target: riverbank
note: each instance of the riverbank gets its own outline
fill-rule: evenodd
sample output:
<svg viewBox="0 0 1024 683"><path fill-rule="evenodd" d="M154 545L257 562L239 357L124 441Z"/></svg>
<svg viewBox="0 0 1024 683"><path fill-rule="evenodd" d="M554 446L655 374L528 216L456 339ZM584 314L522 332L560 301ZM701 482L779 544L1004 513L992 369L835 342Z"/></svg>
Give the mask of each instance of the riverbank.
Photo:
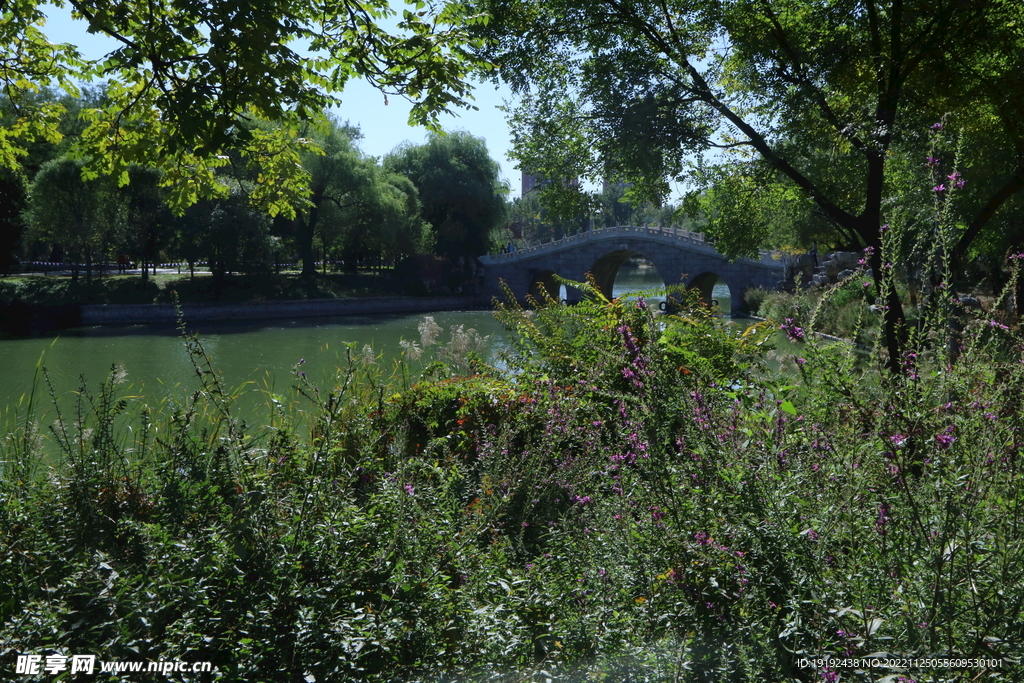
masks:
<svg viewBox="0 0 1024 683"><path fill-rule="evenodd" d="M180 306L183 319L189 322L324 317L342 315L366 315L380 313L407 313L480 309L486 304L477 297L458 295L413 297L394 296L282 301L258 301L236 304L184 304ZM173 322L177 320L177 308L172 304L143 304L139 305L82 305L79 309L80 325L147 324Z"/></svg>
<svg viewBox="0 0 1024 683"><path fill-rule="evenodd" d="M0 333L17 336L89 325L128 324L174 322L177 318L174 300L180 301L186 320L197 321L274 319L382 313L407 313L480 308L484 303L471 296L442 295L408 296L390 276L364 272L322 275L310 279L294 275L239 275L218 280L208 275L178 277L173 274L162 274L144 282L134 277L109 277L88 282L38 276L0 280Z"/></svg>

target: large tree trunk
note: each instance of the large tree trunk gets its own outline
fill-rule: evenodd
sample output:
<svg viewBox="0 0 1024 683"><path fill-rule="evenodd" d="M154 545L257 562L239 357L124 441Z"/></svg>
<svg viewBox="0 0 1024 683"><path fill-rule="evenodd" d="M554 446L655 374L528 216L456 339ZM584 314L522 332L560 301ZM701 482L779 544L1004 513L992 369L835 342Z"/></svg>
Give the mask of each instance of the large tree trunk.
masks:
<svg viewBox="0 0 1024 683"><path fill-rule="evenodd" d="M297 243L302 261L302 277L314 277L316 273L316 265L313 245L315 230L319 215L319 206L323 199L323 192L318 192L311 198L312 206L310 207L307 220L303 221L301 213L297 215L293 225Z"/></svg>

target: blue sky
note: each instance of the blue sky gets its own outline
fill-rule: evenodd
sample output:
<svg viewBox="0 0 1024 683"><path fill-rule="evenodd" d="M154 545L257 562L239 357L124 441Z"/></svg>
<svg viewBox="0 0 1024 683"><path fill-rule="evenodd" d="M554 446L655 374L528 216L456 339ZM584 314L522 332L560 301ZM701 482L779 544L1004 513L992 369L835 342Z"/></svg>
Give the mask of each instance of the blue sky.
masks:
<svg viewBox="0 0 1024 683"><path fill-rule="evenodd" d="M407 125L410 106L404 99L390 97L386 106L384 95L364 82L352 81L341 94L342 103L336 110L337 116L359 126L364 136L359 145L365 153L379 158L406 140L418 145L426 140L427 132L424 128ZM445 115L441 121L443 128L450 131L464 130L485 140L491 155L501 166L503 175L509 182L512 197L519 197L521 175L506 155L510 147L509 130L504 115L498 108L512 95L506 87L495 88L493 84L478 84L474 92L477 111L459 110L455 116ZM86 59L97 59L117 48L117 42L109 37L88 34L86 22L72 19L70 9L45 6L48 19L43 31L51 42L75 44Z"/></svg>

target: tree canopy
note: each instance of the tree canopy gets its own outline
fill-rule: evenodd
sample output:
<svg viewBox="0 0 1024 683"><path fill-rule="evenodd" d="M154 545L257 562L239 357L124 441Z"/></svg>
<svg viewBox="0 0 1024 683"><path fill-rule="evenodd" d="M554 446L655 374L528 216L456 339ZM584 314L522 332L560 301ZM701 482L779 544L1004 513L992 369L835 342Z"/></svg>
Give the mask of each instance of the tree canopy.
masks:
<svg viewBox="0 0 1024 683"><path fill-rule="evenodd" d="M500 67L501 76L526 96L514 119L520 162L550 177L613 175L634 183L633 196L658 200L667 195L670 179L697 180L718 189L718 212L707 233L735 256L751 253L765 234L764 213L747 210L773 200L783 206L803 202L859 246L872 248L871 264L880 293L887 290L886 335L891 357L898 355L897 328L904 324L901 303L884 281L883 232L908 175L892 172L906 158L923 167L931 143L927 127L943 118L979 144L964 144L959 157L944 162L978 173L970 182L978 191L963 208L967 213L954 252L963 254L1009 198L1024 187L1024 131L1017 115L1024 104L1024 10L1019 3L983 0L937 3L926 0L832 0L684 1L475 0L473 7L495 15L484 31L491 41L484 53ZM726 152L691 163L692 155L718 149ZM768 185L793 192L765 197Z"/></svg>
<svg viewBox="0 0 1024 683"><path fill-rule="evenodd" d="M342 88L352 78L366 78L386 95L407 97L414 103L411 120L435 126L438 112L469 104L468 74L479 63L468 53L476 41L467 31L483 17L466 13L460 3L411 1L398 16L387 0L276 0L272 2L179 2L175 0L67 0L75 17L88 23L88 31L111 36L119 47L99 61L85 60L74 45L50 43L44 32L45 4L40 0L13 0L3 6L0 35L0 87L17 112L16 122L0 131L0 165L13 167L33 140L59 141L62 103L32 98L43 87L56 86L76 95L80 82L105 81L105 102L82 111L87 123L72 151L85 162L85 174L113 173L124 185L130 163L161 167L163 183L171 188L169 199L178 210L203 196L225 195L228 190L215 171L228 162L227 150L242 149L244 158L260 165L261 178L251 197L272 211L290 213L296 201L308 191L296 159L309 140L294 134L301 121L315 119L329 105L340 102ZM273 131L239 125L239 116L280 123Z"/></svg>
<svg viewBox="0 0 1024 683"><path fill-rule="evenodd" d="M410 179L418 191L423 217L433 228L436 240L435 250L439 254L454 256L467 254L475 256L487 253L490 247L490 232L502 225L506 212L505 198L509 189L500 176L500 166L490 157L484 140L462 131L443 135L433 134L425 145L402 145L384 159L385 166Z"/></svg>

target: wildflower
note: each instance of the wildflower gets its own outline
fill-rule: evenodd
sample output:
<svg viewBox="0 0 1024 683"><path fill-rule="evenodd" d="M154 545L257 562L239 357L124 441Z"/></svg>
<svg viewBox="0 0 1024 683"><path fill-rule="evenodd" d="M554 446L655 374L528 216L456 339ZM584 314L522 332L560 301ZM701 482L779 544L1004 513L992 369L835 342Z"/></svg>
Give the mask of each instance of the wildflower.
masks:
<svg viewBox="0 0 1024 683"><path fill-rule="evenodd" d="M801 357L797 357L796 356L795 361L799 366L802 366L807 363L806 359Z"/></svg>
<svg viewBox="0 0 1024 683"><path fill-rule="evenodd" d="M937 122L930 127L930 130L936 132L943 130L944 126L942 122Z"/></svg>
<svg viewBox="0 0 1024 683"><path fill-rule="evenodd" d="M639 296L637 302L637 308L640 310L647 310L647 305L643 297Z"/></svg>
<svg viewBox="0 0 1024 683"><path fill-rule="evenodd" d="M413 486L412 485L407 483L403 487L405 491L409 496L413 496L415 495L415 491Z"/></svg>
<svg viewBox="0 0 1024 683"><path fill-rule="evenodd" d="M998 322L998 321L993 320L989 322L989 323L991 327L996 327L1004 330L1008 330L1011 329L1007 326Z"/></svg>
<svg viewBox="0 0 1024 683"><path fill-rule="evenodd" d="M941 165L941 159L929 156L926 159L926 166L930 168Z"/></svg>
<svg viewBox="0 0 1024 683"><path fill-rule="evenodd" d="M954 171L954 172L946 177L950 182L955 190L964 187L965 181L962 177L958 172Z"/></svg>
<svg viewBox="0 0 1024 683"><path fill-rule="evenodd" d="M795 342L804 340L804 332L802 328L796 325L796 324L792 319L787 318L784 323L779 326L779 329L786 332L788 339Z"/></svg>
<svg viewBox="0 0 1024 683"><path fill-rule="evenodd" d="M935 441L937 442L939 450L943 450L951 446L956 441L956 437L952 433L955 429L954 425L949 425L945 430L935 436Z"/></svg>
<svg viewBox="0 0 1024 683"><path fill-rule="evenodd" d="M891 443L897 448L901 447L907 440L907 436L901 433L898 433L890 437Z"/></svg>
<svg viewBox="0 0 1024 683"><path fill-rule="evenodd" d="M884 536L888 533L886 527L891 518L891 508L888 503L879 503L878 514L875 526L875 530L879 535Z"/></svg>
<svg viewBox="0 0 1024 683"><path fill-rule="evenodd" d="M827 668L822 669L820 673L823 680L827 683L833 683L839 680L839 674L831 668L825 667Z"/></svg>
<svg viewBox="0 0 1024 683"><path fill-rule="evenodd" d="M945 191L946 189L945 185L944 184L940 184L934 187L933 186L933 191L937 193L941 193Z"/></svg>

